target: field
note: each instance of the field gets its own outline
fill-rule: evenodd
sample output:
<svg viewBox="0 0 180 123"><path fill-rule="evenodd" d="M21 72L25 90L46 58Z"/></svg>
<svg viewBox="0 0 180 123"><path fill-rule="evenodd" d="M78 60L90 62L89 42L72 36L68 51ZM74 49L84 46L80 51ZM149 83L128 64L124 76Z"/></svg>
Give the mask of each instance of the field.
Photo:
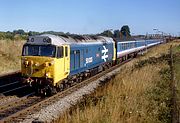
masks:
<svg viewBox="0 0 180 123"><path fill-rule="evenodd" d="M170 72L168 63L166 59L166 55L162 54L168 54L170 45L179 45L180 43L174 42L175 43L164 44L160 46L150 49L148 53L142 57L137 58L126 64L123 68L119 75L112 79L110 83L104 87L99 89L93 94L85 98L83 102L79 102L79 103L74 109L67 112L61 117L59 119L57 122L64 123L85 123L83 122L92 123L137 123L141 122L154 123L167 123L172 121L171 112L171 101L172 95L170 86Z"/></svg>
<svg viewBox="0 0 180 123"><path fill-rule="evenodd" d="M20 70L20 59L22 46L24 43L24 41L20 41L4 40L0 40L0 74L8 73L13 71Z"/></svg>

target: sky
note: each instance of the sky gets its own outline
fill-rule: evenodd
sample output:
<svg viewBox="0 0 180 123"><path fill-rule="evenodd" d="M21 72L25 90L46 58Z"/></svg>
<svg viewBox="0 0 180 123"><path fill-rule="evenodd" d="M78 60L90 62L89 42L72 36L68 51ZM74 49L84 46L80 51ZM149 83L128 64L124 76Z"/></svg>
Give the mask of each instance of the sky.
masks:
<svg viewBox="0 0 180 123"><path fill-rule="evenodd" d="M74 33L79 34L93 34L102 32L108 29L113 30L120 29L124 25L128 25L130 28L131 34L138 34L155 33L159 33L152 29L157 29L166 33L170 33L174 35L180 35L180 0L0 0L0 31L12 31L18 29L23 29L26 31L37 31L41 32L46 31L58 31Z"/></svg>

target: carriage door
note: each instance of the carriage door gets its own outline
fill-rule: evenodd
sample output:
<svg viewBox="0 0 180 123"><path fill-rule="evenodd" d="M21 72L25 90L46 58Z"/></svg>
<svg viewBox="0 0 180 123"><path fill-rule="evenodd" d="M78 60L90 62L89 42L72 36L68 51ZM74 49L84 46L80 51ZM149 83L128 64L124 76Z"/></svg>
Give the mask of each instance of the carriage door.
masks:
<svg viewBox="0 0 180 123"><path fill-rule="evenodd" d="M69 59L70 55L70 51L68 46L64 46L64 69L65 75L69 75L68 74L70 70L70 57Z"/></svg>

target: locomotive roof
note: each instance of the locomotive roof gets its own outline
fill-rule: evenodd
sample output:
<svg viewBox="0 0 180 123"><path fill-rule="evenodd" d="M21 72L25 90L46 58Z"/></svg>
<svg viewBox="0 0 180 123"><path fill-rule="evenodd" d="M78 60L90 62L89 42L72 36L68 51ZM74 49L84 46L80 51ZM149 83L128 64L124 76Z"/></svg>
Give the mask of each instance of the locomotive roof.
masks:
<svg viewBox="0 0 180 123"><path fill-rule="evenodd" d="M109 43L114 42L112 38L101 36L88 36L72 35L73 36L64 35L58 36L50 34L45 34L41 35L29 36L28 41L27 39L27 44L50 44L55 45L72 44L88 44L105 43Z"/></svg>

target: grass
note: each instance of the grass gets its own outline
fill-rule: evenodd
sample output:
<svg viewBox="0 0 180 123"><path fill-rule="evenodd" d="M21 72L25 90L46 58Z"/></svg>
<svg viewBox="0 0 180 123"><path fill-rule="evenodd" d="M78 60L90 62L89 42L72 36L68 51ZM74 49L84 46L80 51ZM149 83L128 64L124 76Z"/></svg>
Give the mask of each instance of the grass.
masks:
<svg viewBox="0 0 180 123"><path fill-rule="evenodd" d="M180 56L179 58L180 55L176 56L178 57L175 57L174 65L175 71L175 80L177 85L177 89L179 94L179 97L178 97L180 100L180 82L179 84L180 78Z"/></svg>
<svg viewBox="0 0 180 123"><path fill-rule="evenodd" d="M145 123L143 122L152 123L165 123L171 122L171 97L170 82L169 78L170 74L169 71L169 67L167 61L161 59L160 56L167 53L170 45L176 46L180 44L180 43L174 42L175 43L164 44L160 46L152 48L149 52L142 57L135 59L128 63L123 66L122 70L119 75L114 78L109 84L102 89L98 89L95 93L87 97L84 101L79 103L72 111L68 112L68 111L62 116L56 122L63 123L85 123L83 122L90 123ZM142 66L136 64L140 64L143 62L147 62L149 58L151 59L155 57L156 58L154 62L148 62Z"/></svg>
<svg viewBox="0 0 180 123"><path fill-rule="evenodd" d="M68 114L68 113L62 118L60 122L81 123L85 122L92 123L125 123L125 122L129 123L148 122L150 123L159 121L157 114L160 115L159 111L160 109L158 108L164 108L162 107L158 107L158 102L156 102L154 98L158 98L158 94L153 94L153 91L156 85L154 82L159 82L161 78L160 79L159 73L162 68L166 67L168 66L164 64L162 65L161 63L161 66L157 65L148 65L140 69L135 70L132 72L127 72L131 69L129 68L125 68L127 69L126 73L125 71L114 79L115 80L112 80L110 85L106 87L103 91L97 91L94 98L100 99L96 102L98 103L94 104L94 100L95 99L91 98L88 100L89 104L81 104L73 113L73 115ZM164 110L166 109L161 109Z"/></svg>
<svg viewBox="0 0 180 123"><path fill-rule="evenodd" d="M174 65L175 79L176 90L176 94L177 102L178 102L180 101L180 45L178 46L174 48L173 47L174 61ZM178 116L180 113L180 104L178 103L177 104L177 112L179 113Z"/></svg>
<svg viewBox="0 0 180 123"><path fill-rule="evenodd" d="M0 40L0 74L2 74L14 71L20 70L20 58L22 50L21 50L22 48L23 43L24 45L24 41L20 41L4 40Z"/></svg>

